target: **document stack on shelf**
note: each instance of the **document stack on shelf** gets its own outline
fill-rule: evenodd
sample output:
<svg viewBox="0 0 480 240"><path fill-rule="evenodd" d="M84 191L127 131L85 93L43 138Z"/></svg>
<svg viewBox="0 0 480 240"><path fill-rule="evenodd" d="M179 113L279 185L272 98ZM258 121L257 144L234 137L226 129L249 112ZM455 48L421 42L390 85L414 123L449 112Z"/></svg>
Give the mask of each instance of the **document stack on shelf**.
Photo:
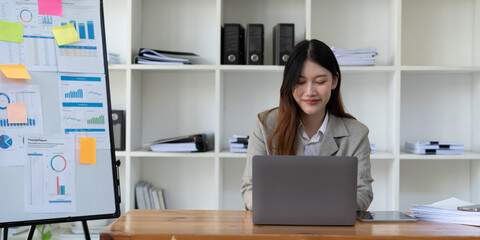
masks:
<svg viewBox="0 0 480 240"><path fill-rule="evenodd" d="M469 211L465 211L457 210L457 207L462 206L473 205L473 203L467 202L453 197L448 199L437 202L427 205L419 205L413 206L410 210L416 219L431 221L446 222L450 223L471 225L480 226L480 212Z"/></svg>
<svg viewBox="0 0 480 240"><path fill-rule="evenodd" d="M245 136L234 134L233 137L229 138L230 152L242 153L246 153L247 152L248 142L249 136Z"/></svg>
<svg viewBox="0 0 480 240"><path fill-rule="evenodd" d="M405 152L409 153L420 154L444 155L463 154L464 152L464 144L456 142L445 142L431 141L429 142L405 142L405 146L404 148Z"/></svg>
<svg viewBox="0 0 480 240"><path fill-rule="evenodd" d="M135 56L135 64L156 64L171 65L175 65L192 64L192 60L198 57L196 54L187 52L179 52L159 50L152 49L146 48L140 48L138 56Z"/></svg>
<svg viewBox="0 0 480 240"><path fill-rule="evenodd" d="M375 47L370 47L359 49L349 50L339 49L341 48L331 47L332 50L336 58L339 65L344 66L373 66L375 63L375 58L378 54Z"/></svg>
<svg viewBox="0 0 480 240"><path fill-rule="evenodd" d="M136 209L166 209L165 200L164 198L163 189L154 187L153 185L147 182L138 182L135 186L135 195Z"/></svg>
<svg viewBox="0 0 480 240"><path fill-rule="evenodd" d="M164 139L157 140L149 144L151 151L160 152L204 152L208 151L213 150L214 142L214 138L212 134L201 133L203 134L197 134Z"/></svg>
<svg viewBox="0 0 480 240"><path fill-rule="evenodd" d="M370 144L371 150L371 154L375 153L375 144Z"/></svg>
<svg viewBox="0 0 480 240"><path fill-rule="evenodd" d="M120 64L120 55L118 53L110 52L112 51L107 51L107 60L108 64Z"/></svg>

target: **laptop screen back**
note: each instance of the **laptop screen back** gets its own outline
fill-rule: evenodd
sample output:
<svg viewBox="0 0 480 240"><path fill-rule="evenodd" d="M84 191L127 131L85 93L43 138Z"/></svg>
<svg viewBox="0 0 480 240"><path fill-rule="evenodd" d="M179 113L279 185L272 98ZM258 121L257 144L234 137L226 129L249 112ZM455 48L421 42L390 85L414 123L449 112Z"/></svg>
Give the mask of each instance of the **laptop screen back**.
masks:
<svg viewBox="0 0 480 240"><path fill-rule="evenodd" d="M254 224L285 225L354 225L356 220L357 157L321 156L273 156L253 156L252 170L253 206L252 212Z"/></svg>

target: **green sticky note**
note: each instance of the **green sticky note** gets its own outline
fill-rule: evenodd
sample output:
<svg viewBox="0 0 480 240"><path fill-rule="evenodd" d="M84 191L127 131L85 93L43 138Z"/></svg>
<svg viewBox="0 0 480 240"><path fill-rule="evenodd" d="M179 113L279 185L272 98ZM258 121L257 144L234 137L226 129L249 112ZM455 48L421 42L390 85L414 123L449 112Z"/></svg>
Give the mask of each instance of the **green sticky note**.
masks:
<svg viewBox="0 0 480 240"><path fill-rule="evenodd" d="M79 35L75 28L73 23L71 23L65 25L53 28L51 30L58 45L60 46L73 43L78 41L80 40Z"/></svg>
<svg viewBox="0 0 480 240"><path fill-rule="evenodd" d="M23 24L21 23L12 22L4 21L0 21L0 40L5 41L21 43L23 42Z"/></svg>

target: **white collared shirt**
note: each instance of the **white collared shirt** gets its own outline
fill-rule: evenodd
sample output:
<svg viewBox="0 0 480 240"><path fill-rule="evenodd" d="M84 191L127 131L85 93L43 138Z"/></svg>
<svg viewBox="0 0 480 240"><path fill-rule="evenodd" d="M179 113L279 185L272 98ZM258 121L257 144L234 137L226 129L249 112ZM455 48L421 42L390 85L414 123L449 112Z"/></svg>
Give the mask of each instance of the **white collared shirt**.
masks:
<svg viewBox="0 0 480 240"><path fill-rule="evenodd" d="M302 122L300 120L300 125L299 129L301 138L301 142L304 147L304 155L307 156L318 156L320 151L320 144L326 131L326 130L329 117L328 111L326 114L323 122L316 134L311 137L313 138L309 138L305 130Z"/></svg>

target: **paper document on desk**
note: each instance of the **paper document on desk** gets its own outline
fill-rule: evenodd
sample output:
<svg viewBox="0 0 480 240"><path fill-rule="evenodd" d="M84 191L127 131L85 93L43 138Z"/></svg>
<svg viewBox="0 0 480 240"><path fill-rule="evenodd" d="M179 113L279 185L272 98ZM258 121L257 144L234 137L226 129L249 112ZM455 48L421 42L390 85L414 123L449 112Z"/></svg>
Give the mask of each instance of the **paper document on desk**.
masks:
<svg viewBox="0 0 480 240"><path fill-rule="evenodd" d="M457 210L458 206L472 205L474 203L467 202L453 197L448 199L437 202L427 205L420 205L414 206L409 210L412 212L413 216L421 220L434 221L461 224L469 225L480 226L480 212L473 212Z"/></svg>

